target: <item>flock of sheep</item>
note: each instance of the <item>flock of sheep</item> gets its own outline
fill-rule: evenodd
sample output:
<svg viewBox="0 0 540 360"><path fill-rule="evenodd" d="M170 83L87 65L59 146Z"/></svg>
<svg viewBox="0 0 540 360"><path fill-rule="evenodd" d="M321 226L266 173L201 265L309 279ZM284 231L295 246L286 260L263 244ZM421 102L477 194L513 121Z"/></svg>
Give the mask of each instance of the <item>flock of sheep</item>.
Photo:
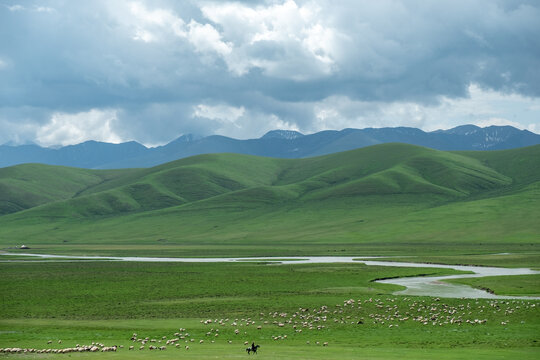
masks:
<svg viewBox="0 0 540 360"><path fill-rule="evenodd" d="M119 347L117 346L111 346L109 347L99 343L93 343L90 345L81 345L77 344L75 347L71 347L59 349L46 348L42 349L28 348L0 348L0 353L24 353L24 354L28 353L47 354L51 353L62 354L80 352L109 352L113 351L116 352ZM51 340L47 343L50 344ZM61 341L58 342L61 344Z"/></svg>
<svg viewBox="0 0 540 360"><path fill-rule="evenodd" d="M537 310L535 302L520 300L495 300L485 301L473 300L452 305L446 303L438 298L372 298L361 300L348 299L333 307L323 306L314 309L300 308L293 313L279 312L260 313L259 319L246 318L238 319L212 319L200 320L203 325L211 328L198 343L202 344L206 342L213 343L219 338L222 331L229 337L227 343L232 344L231 337L245 338L247 328L263 329L267 328L280 330L281 334L271 336L271 340L286 340L305 331L319 331L327 328L327 324L333 323L339 326L360 326L370 323L375 326L386 326L390 328L398 328L401 323L414 322L421 325L444 326L479 325L486 324L489 313L502 314L508 317L500 324L506 327L512 315L520 310ZM170 338L163 336L159 338L140 337L134 332L130 339L135 344L128 347L128 350L165 350L169 347L189 349L189 344L197 342L185 328L181 328ZM106 346L100 343L93 343L89 345L80 345L59 349L46 348L42 349L26 348L0 348L0 353L55 353L59 354L79 352L114 352L125 346ZM329 341L315 341L316 345L329 346ZM483 314L485 318L477 318ZM243 345L249 345L246 340ZM305 341L309 345L311 341Z"/></svg>
<svg viewBox="0 0 540 360"><path fill-rule="evenodd" d="M167 336L162 336L161 340L153 339L149 339L151 337L139 338L137 333L133 333L130 340L133 342L137 342L141 344L137 348L139 350L143 350L146 348L146 344L150 342L151 344L148 347L149 350L166 350L168 346L173 346L177 348L181 347L180 341L182 340L187 343L190 335L185 328L180 328L178 332L174 333L175 338L167 339ZM136 348L133 344L132 346L129 346L128 350L135 350ZM164 340L165 340L165 345L157 346ZM189 345L185 345L184 349L189 350ZM194 342L194 339L189 339L189 342ZM151 343L157 343L158 345L154 345ZM200 339L200 343L204 342Z"/></svg>
<svg viewBox="0 0 540 360"><path fill-rule="evenodd" d="M328 323L359 325L370 323L374 325L381 325L393 328L407 322L415 322L425 325L441 326L464 325L479 325L488 323L488 313L510 315L520 310L535 309L536 305L534 301L518 300L494 300L484 301L474 300L454 305L448 304L437 298L388 298L384 299L372 298L361 300L349 299L331 309L326 306L313 309L300 308L295 312L290 314L277 312L266 314L261 313L260 324L256 329L260 329L265 325L274 325L280 328L290 327L297 333L308 330L322 330L326 328ZM274 340L286 339L288 335L273 336ZM248 318L244 325L252 325L257 324ZM500 322L503 326L508 324L509 320ZM204 324L210 324L212 320L206 320Z"/></svg>
<svg viewBox="0 0 540 360"><path fill-rule="evenodd" d="M495 314L502 314L509 316L518 310L534 309L536 306L535 302L520 300L493 300L485 301L473 300L455 305L451 305L443 302L438 298L431 299L421 298L399 298L389 298L385 300L371 298L363 301L359 300L355 302L353 299L347 300L335 313L342 314L345 308L354 309L358 311L351 311L347 313L362 313L363 308L368 304L375 307L376 311L366 313L368 319L361 317L355 323L350 315L338 317L334 317L334 322L359 324L369 321L376 325L386 325L390 328L397 327L402 323L410 321L419 323L423 325L442 326L459 326L463 324L476 325L486 324L490 313ZM501 325L506 325L510 320L501 321Z"/></svg>

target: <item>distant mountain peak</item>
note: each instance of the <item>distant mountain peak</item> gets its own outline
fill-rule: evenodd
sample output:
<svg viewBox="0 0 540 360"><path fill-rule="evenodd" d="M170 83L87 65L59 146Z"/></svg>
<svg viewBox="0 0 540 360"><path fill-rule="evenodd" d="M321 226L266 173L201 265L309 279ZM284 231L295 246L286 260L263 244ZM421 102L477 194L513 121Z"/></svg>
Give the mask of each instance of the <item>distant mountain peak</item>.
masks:
<svg viewBox="0 0 540 360"><path fill-rule="evenodd" d="M196 141L201 139L202 137L202 136L190 133L189 134L185 134L174 140L173 141L173 142L178 143L188 143Z"/></svg>
<svg viewBox="0 0 540 360"><path fill-rule="evenodd" d="M483 129L475 125L469 124L466 125L463 125L459 126L446 130L438 130L438 132L441 132L449 134L464 135L470 135L482 130Z"/></svg>
<svg viewBox="0 0 540 360"><path fill-rule="evenodd" d="M268 132L260 138L265 139L280 139L293 140L297 138L305 136L303 134L297 131L291 130L273 130Z"/></svg>

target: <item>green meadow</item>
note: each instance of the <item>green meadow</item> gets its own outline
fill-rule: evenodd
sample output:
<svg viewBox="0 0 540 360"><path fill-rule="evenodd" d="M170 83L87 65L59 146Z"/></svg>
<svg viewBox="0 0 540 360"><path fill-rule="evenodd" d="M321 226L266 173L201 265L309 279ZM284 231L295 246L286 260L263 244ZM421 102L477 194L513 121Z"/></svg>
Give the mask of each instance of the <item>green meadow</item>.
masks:
<svg viewBox="0 0 540 360"><path fill-rule="evenodd" d="M374 283L374 279L382 277L449 274L455 271L445 269L391 268L368 266L361 264L308 264L270 265L259 263L197 263L70 262L62 263L17 262L0 264L1 273L0 288L10 290L1 292L2 310L0 321L0 347L57 348L100 342L108 346L124 346L114 354L71 354L76 357L99 356L123 358L157 356L164 358L184 357L201 358L211 357L238 358L246 355L244 342L261 344L260 354L261 358L338 358L345 356L353 358L427 358L441 354L446 358L479 357L488 355L533 358L538 355L537 339L540 323L537 301L508 300L440 299L425 297L404 297L391 295L398 287ZM147 349L152 344L163 346L170 339L184 337L164 351ZM138 339L150 338L144 350L138 350L143 342L130 340L134 332ZM129 346L136 346L136 350L128 350Z"/></svg>
<svg viewBox="0 0 540 360"><path fill-rule="evenodd" d="M540 275L536 274L531 275L509 276L500 276L480 278L462 279L457 279L449 280L449 282L469 285L473 287L483 289L495 294L500 295L523 296L531 296L540 297Z"/></svg>
<svg viewBox="0 0 540 360"><path fill-rule="evenodd" d="M271 264L267 262L209 263L152 263L38 259L22 256L26 252L69 255L188 257L340 256L384 256L386 260L533 268L540 270L540 146L493 152L445 152L404 144L384 144L347 152L306 159L274 159L232 154L199 155L147 169L93 170L29 164L0 169L0 250L10 254L0 256L0 347L60 348L95 342L123 347L115 353L28 354L24 357L51 358L59 356L113 358L236 358L248 356L244 342L261 344L258 357L272 359L364 358L369 359L490 359L539 358L540 321L537 300L482 300L392 296L400 287L373 282L379 278L439 275L457 273L447 269L374 267L361 264ZM536 296L540 295L539 275L454 280L498 294ZM176 337L184 337L163 351L147 349L153 344L161 346ZM129 345L139 347L147 336L144 350L128 350ZM24 243L30 250L17 249ZM129 339L137 332L135 343Z"/></svg>

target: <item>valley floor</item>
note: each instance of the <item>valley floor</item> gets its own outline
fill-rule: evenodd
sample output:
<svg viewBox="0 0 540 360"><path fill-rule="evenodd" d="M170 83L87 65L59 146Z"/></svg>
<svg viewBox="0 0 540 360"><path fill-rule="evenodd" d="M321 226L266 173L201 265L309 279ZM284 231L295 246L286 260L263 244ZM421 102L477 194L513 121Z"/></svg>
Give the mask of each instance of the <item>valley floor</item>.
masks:
<svg viewBox="0 0 540 360"><path fill-rule="evenodd" d="M410 359L534 359L539 357L538 334L540 330L540 301L526 300L453 299L391 295L400 287L373 282L378 278L422 275L441 275L453 273L450 269L377 267L360 264L295 264L274 266L263 263L136 263L99 261L53 262L21 261L16 262L0 262L0 304L0 348L12 347L44 349L73 347L77 344L88 345L93 342L121 346L116 353L71 353L75 358L179 358L194 359L247 357L245 342L261 344L257 358L266 359L393 359L397 358ZM521 295L538 293L539 283L537 274L494 282L486 278L489 285L502 294L521 286ZM529 265L526 260L510 256L508 265ZM34 354L24 358L54 358L66 355ZM148 349L151 344L168 347L164 351ZM147 338L144 350L137 350ZM175 338L174 345L165 344ZM130 340L136 332L136 341Z"/></svg>

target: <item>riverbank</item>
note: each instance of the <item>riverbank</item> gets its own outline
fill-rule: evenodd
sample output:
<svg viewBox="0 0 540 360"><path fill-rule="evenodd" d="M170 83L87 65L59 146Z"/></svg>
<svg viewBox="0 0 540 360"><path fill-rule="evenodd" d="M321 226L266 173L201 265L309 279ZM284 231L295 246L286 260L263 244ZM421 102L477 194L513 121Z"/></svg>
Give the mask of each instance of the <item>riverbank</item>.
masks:
<svg viewBox="0 0 540 360"><path fill-rule="evenodd" d="M447 280L501 276L510 276L540 274L540 272L527 268L513 268L491 267L456 265L428 264L409 262L382 261L370 260L379 258L374 256L362 257L348 257L330 256L320 257L316 256L310 257L281 257L277 258L271 257L243 258L239 257L223 258L190 258L158 257L112 257L90 256L71 256L43 254L17 253L17 257L34 257L49 260L68 260L72 261L87 260L141 262L165 262L198 263L247 262L263 262L272 264L317 264L362 263L369 266L379 266L417 268L426 268L449 269L466 273L464 274L434 277L424 276L378 280L378 283L398 285L406 288L395 294L406 295L463 298L515 299L540 299L540 297L533 297L498 295L488 291L468 286L463 284L449 283L445 281ZM15 254L4 253L0 255L8 256Z"/></svg>

